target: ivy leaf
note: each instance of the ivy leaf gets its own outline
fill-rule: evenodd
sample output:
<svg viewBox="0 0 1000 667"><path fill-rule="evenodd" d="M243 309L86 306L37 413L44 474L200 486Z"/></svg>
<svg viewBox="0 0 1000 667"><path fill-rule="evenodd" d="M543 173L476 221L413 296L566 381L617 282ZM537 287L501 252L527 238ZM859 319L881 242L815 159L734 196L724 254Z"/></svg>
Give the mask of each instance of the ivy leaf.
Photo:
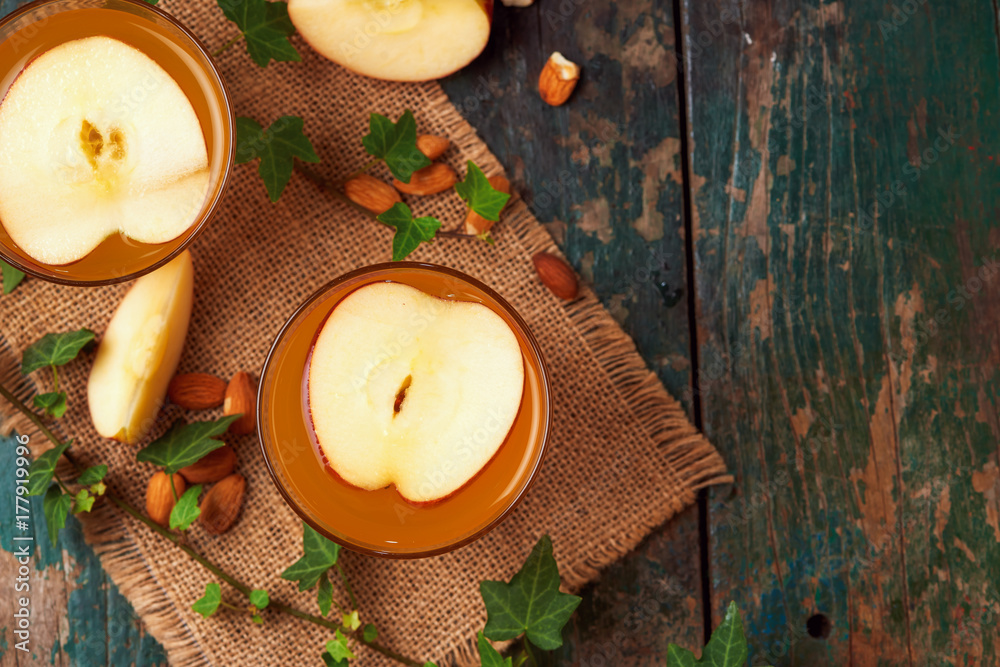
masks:
<svg viewBox="0 0 1000 667"><path fill-rule="evenodd" d="M733 601L729 604L724 620L713 632L708 643L704 648L701 658L696 660L693 653L674 644L668 645L667 667L744 667L748 654L748 649L737 604Z"/></svg>
<svg viewBox="0 0 1000 667"><path fill-rule="evenodd" d="M96 499L87 489L80 489L74 498L73 508L73 512L78 514L85 512L89 512L92 508Z"/></svg>
<svg viewBox="0 0 1000 667"><path fill-rule="evenodd" d="M65 413L67 408L67 395L63 392L51 392L33 396L33 406L44 411L44 413L57 419L62 417Z"/></svg>
<svg viewBox="0 0 1000 667"><path fill-rule="evenodd" d="M299 590L304 591L316 584L329 568L336 564L340 549L340 545L333 542L322 536L307 524L303 522L303 547L304 555L281 574L281 578L292 581L297 581Z"/></svg>
<svg viewBox="0 0 1000 667"><path fill-rule="evenodd" d="M399 261L405 258L423 242L429 242L433 240L437 231L441 226L441 222L434 217L426 217L414 218L410 209L407 205L401 202L397 202L388 210L377 216L377 220L396 229L393 239L393 261Z"/></svg>
<svg viewBox="0 0 1000 667"><path fill-rule="evenodd" d="M477 235L476 234L476 238L485 243L489 245L495 245L495 240L492 235L489 229Z"/></svg>
<svg viewBox="0 0 1000 667"><path fill-rule="evenodd" d="M487 609L488 618L484 633L487 638L497 641L513 639L524 633L533 644L545 650L557 649L562 643L561 630L581 601L580 597L563 593L558 590L560 580L557 565L552 554L552 544L549 536L543 536L535 546L519 572L514 575L510 582L484 581L480 583L480 591Z"/></svg>
<svg viewBox="0 0 1000 667"><path fill-rule="evenodd" d="M59 486L53 485L48 488L43 500L43 511L47 524L47 531L53 548L57 545L59 531L64 527L71 508L72 496L63 493Z"/></svg>
<svg viewBox="0 0 1000 667"><path fill-rule="evenodd" d="M172 529L187 530L190 526L200 515L201 511L198 505L198 499L202 489L202 485L196 484L185 491L172 509L169 516L169 527Z"/></svg>
<svg viewBox="0 0 1000 667"><path fill-rule="evenodd" d="M101 482L91 485L90 488L91 492L96 496L103 496L106 490L106 486Z"/></svg>
<svg viewBox="0 0 1000 667"><path fill-rule="evenodd" d="M50 486L58 459L68 448L72 440L52 448L41 455L29 465L28 496L36 496L45 494Z"/></svg>
<svg viewBox="0 0 1000 667"><path fill-rule="evenodd" d="M352 631L356 630L360 625L360 621L358 611L355 610L350 613L346 613L342 614L342 625Z"/></svg>
<svg viewBox="0 0 1000 667"><path fill-rule="evenodd" d="M436 667L438 666L434 663L430 661L428 661L422 666L425 667Z"/></svg>
<svg viewBox="0 0 1000 667"><path fill-rule="evenodd" d="M25 276L25 274L2 260L0 260L0 274L2 272L3 294L9 294L18 286Z"/></svg>
<svg viewBox="0 0 1000 667"><path fill-rule="evenodd" d="M468 161L466 177L464 181L455 184L454 189L473 211L487 220L497 222L502 209L510 199L511 195L494 189L481 169L473 161Z"/></svg>
<svg viewBox="0 0 1000 667"><path fill-rule="evenodd" d="M355 659L356 657L350 649L347 642L347 638L338 627L335 631L335 639L327 641L326 646L328 654L336 661Z"/></svg>
<svg viewBox="0 0 1000 667"><path fill-rule="evenodd" d="M505 659L501 655L484 636L483 632L477 633L478 649L481 660L481 667L512 667L512 658L509 657Z"/></svg>
<svg viewBox="0 0 1000 667"><path fill-rule="evenodd" d="M272 59L279 62L298 62L302 58L287 38L296 31L289 17L286 2L269 2L265 0L216 0L228 20L236 24L245 38L247 52L259 67L266 67Z"/></svg>
<svg viewBox="0 0 1000 667"><path fill-rule="evenodd" d="M95 332L85 328L80 330L61 333L53 333L47 334L26 349L23 354L22 361L21 374L26 375L38 369L50 366L61 366L73 360L85 346L95 338Z"/></svg>
<svg viewBox="0 0 1000 667"><path fill-rule="evenodd" d="M362 633L363 639L366 642L372 642L376 640L378 636L378 632L376 627L373 623L369 623L364 626Z"/></svg>
<svg viewBox="0 0 1000 667"><path fill-rule="evenodd" d="M242 415L230 415L215 421L201 422L185 425L178 422L165 434L137 453L136 460L141 462L146 461L162 467L168 475L172 475L182 468L195 463L207 454L224 445L224 442L213 439L225 433L231 423Z"/></svg>
<svg viewBox="0 0 1000 667"><path fill-rule="evenodd" d="M259 614L255 613L251 616L252 623L253 621L255 624L262 625L263 623L263 619Z"/></svg>
<svg viewBox="0 0 1000 667"><path fill-rule="evenodd" d="M261 610L265 609L269 604L269 596L266 590L262 589L253 589L250 594L249 599L252 605L258 609Z"/></svg>
<svg viewBox="0 0 1000 667"><path fill-rule="evenodd" d="M104 464L89 467L83 471L76 481L77 483L85 486L94 485L101 481L107 473L108 466Z"/></svg>
<svg viewBox="0 0 1000 667"><path fill-rule="evenodd" d="M418 149L416 142L417 136L415 119L411 110L406 110L397 122L393 123L386 117L377 113L370 114L369 133L361 139L367 153L384 161L394 177L405 183L409 183L413 172L432 164L429 158Z"/></svg>
<svg viewBox="0 0 1000 667"><path fill-rule="evenodd" d="M310 141L303 133L304 120L295 116L284 116L278 119L265 131L254 119L241 116L236 119L237 139L236 162L243 164L259 157L260 161L258 170L271 201L277 201L291 178L295 158L312 163L321 162Z"/></svg>
<svg viewBox="0 0 1000 667"><path fill-rule="evenodd" d="M321 655L324 663L328 667L348 667L349 664L347 660L334 660L332 656L328 652L324 651Z"/></svg>
<svg viewBox="0 0 1000 667"><path fill-rule="evenodd" d="M191 608L195 612L200 614L206 619L216 612L221 602L221 586L217 583L206 584L204 596L196 601Z"/></svg>
<svg viewBox="0 0 1000 667"><path fill-rule="evenodd" d="M325 617L329 614L332 604L332 586L325 572L320 577L317 592L317 602L322 616Z"/></svg>

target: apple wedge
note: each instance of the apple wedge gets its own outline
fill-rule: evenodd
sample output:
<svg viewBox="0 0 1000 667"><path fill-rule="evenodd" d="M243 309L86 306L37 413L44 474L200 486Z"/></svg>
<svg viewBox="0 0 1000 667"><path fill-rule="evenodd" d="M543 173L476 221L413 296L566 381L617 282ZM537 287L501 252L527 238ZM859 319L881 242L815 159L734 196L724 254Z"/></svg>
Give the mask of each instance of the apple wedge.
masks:
<svg viewBox="0 0 1000 667"><path fill-rule="evenodd" d="M485 47L489 37L492 18L492 0L288 0L289 17L298 31L315 50L327 58L357 73L376 78L397 81L422 81L441 78L469 64Z"/></svg>
<svg viewBox="0 0 1000 667"><path fill-rule="evenodd" d="M194 273L190 253L186 251L166 265L138 279L123 298L104 332L89 378L88 399L92 420L97 431L102 436L133 444L139 442L153 426L180 358L187 332L193 300Z"/></svg>
<svg viewBox="0 0 1000 667"><path fill-rule="evenodd" d="M152 244L164 243L182 235L196 220L206 197L209 180L207 149L201 126L191 103L176 82L157 63L136 48L109 37L95 36L63 43L38 56L18 75L0 106L0 221L14 242L31 258L47 265L63 265L82 259L110 236L119 233L135 241Z"/></svg>
<svg viewBox="0 0 1000 667"><path fill-rule="evenodd" d="M483 304L440 299L400 283L375 283L356 290L335 307L318 335L312 354L308 376L308 401L317 440L332 469L348 483L371 491L394 484L401 495L411 502L431 502L448 496L469 482L490 460L504 442L518 412L524 388L524 364L518 340L506 321Z"/></svg>

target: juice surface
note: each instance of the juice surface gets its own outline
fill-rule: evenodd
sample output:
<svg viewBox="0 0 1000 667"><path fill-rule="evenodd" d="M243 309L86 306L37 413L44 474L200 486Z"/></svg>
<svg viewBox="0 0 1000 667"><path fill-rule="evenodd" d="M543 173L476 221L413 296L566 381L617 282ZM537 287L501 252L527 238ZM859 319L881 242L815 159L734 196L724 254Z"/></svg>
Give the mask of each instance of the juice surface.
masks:
<svg viewBox="0 0 1000 667"><path fill-rule="evenodd" d="M91 36L108 36L137 48L154 60L176 81L190 101L198 117L208 150L210 167L225 162L229 148L221 130L225 126L223 93L204 70L197 52L179 39L175 30L136 13L136 9L129 4L110 1L107 8L81 8L58 12L39 20L29 21L24 17L10 26L0 37L0 99L4 96L20 72L36 57L62 43ZM139 243L120 235L109 237L91 253L77 262L56 266L39 263L21 252L0 223L0 244L23 264L46 274L71 280L90 281L113 280L136 272L164 259L183 243L199 227L197 219L185 233L170 242L155 245ZM213 169L205 202L214 201L223 183L224 175ZM122 100L122 104L139 104L144 92L137 89L131 99Z"/></svg>
<svg viewBox="0 0 1000 667"><path fill-rule="evenodd" d="M346 546L372 552L402 555L415 552L427 552L471 538L500 517L513 500L521 493L539 462L548 420L548 404L543 371L529 340L520 333L512 318L486 293L469 284L453 280L428 270L389 269L345 283L313 304L313 308L290 329L273 354L262 387L261 433L271 467L292 504ZM471 481L450 496L429 504L410 503L392 486L374 491L361 490L342 481L325 463L311 426L307 392L308 363L315 337L334 306L355 289L383 279L410 285L438 297L483 303L505 319L518 337L525 363L525 385L519 412L508 436L492 460Z"/></svg>

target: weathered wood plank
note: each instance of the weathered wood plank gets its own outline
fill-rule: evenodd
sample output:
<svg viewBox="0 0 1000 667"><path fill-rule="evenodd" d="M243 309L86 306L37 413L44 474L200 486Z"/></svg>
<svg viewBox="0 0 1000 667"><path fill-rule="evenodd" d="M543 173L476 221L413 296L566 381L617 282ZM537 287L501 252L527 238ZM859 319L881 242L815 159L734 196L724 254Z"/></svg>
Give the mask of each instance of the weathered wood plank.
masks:
<svg viewBox="0 0 1000 667"><path fill-rule="evenodd" d="M678 100L671 2L614 3L607 0L543 2L526 9L509 9L497 4L494 32L485 54L470 67L442 83L449 96L509 171L514 187L554 235L567 256L638 345L641 353L677 397L689 397L691 384L682 210ZM668 641L700 647L702 636L697 510L692 507L603 575L602 580L585 593L585 601L567 632L567 646L550 658L550 664L601 665L662 665ZM559 51L584 68L581 82L568 104L557 109L545 105L537 94L537 76L552 51Z"/></svg>
<svg viewBox="0 0 1000 667"><path fill-rule="evenodd" d="M167 664L163 648L145 632L140 620L103 571L96 553L84 542L79 522L71 516L56 548L50 545L40 497L31 498L30 535L34 536L28 596L31 602L30 651L27 655L16 649L17 640L9 623L14 611L15 593L0 595L0 613L7 619L0 633L0 665L101 665L114 666ZM0 578L12 587L18 567L14 554L19 543L13 540L14 535L28 535L18 529L14 521L0 521ZM15 444L11 438L0 437L0 466L10 490L14 488ZM12 492L0 493L0 516L14 517L14 497Z"/></svg>
<svg viewBox="0 0 1000 667"><path fill-rule="evenodd" d="M714 493L711 507L713 608L717 618L729 598L742 604L752 637L754 665L996 664L997 569L1000 558L997 499L997 320L1000 315L1000 279L980 281L975 275L997 247L997 23L989 1L869 3L775 0L747 3L715 0L684 3L690 99L700 393L706 430L738 475L736 487ZM828 640L810 637L806 621L821 613L833 624Z"/></svg>

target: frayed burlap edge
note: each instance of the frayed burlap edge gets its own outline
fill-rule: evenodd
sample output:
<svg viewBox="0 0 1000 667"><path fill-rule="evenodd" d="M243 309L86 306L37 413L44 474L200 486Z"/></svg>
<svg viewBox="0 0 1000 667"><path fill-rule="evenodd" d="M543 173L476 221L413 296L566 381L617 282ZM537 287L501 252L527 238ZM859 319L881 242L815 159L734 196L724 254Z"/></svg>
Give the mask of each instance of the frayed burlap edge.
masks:
<svg viewBox="0 0 1000 667"><path fill-rule="evenodd" d="M654 529L695 500L697 489L733 481L722 459L703 435L691 424L679 402L668 393L654 373L646 367L633 342L608 313L591 290L584 288L576 299L564 306L579 335L596 357L612 385L640 422L646 426L648 436L664 451L664 463L686 494L664 510L660 519L633 526L618 542L595 545L594 558L561 572L565 590L576 591L597 577L601 568L631 551ZM130 539L132 528L124 521L124 513L105 503L88 516L81 517L86 541L92 545L108 575L141 616L147 628L167 651L171 664L184 666L208 664L181 614L168 601L150 568ZM445 121L451 141L490 175L505 170L436 83L427 84L430 109ZM523 201L516 197L503 217L500 234L515 234L529 255L544 251L562 256L550 234L534 218ZM14 352L4 343L0 348L0 375L6 383L11 380L19 398L30 398L34 383L20 376ZM473 664L477 655L475 638L470 638L445 657L445 663ZM11 416L0 421L0 428L39 435L32 423L4 406L0 412Z"/></svg>

